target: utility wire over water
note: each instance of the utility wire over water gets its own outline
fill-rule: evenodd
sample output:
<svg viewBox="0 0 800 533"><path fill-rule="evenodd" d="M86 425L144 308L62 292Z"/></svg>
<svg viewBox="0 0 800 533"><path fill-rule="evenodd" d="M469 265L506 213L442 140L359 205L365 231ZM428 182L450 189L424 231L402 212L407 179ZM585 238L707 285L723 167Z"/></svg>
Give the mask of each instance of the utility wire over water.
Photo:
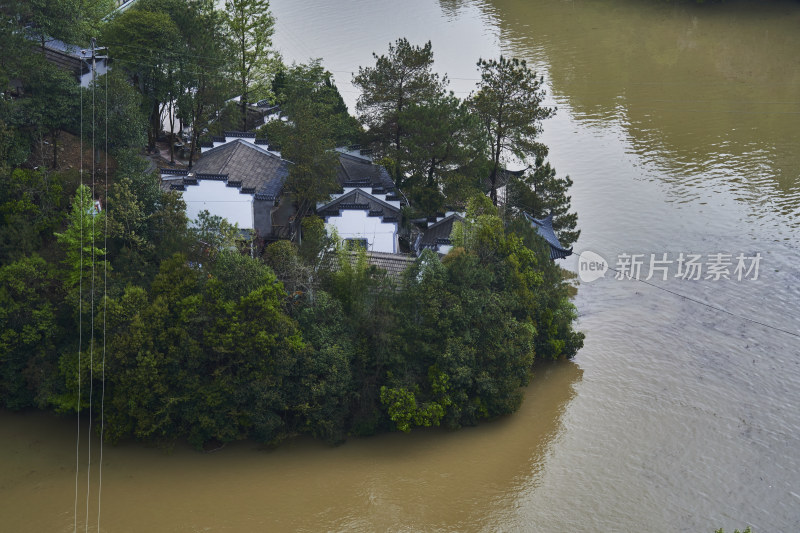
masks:
<svg viewBox="0 0 800 533"><path fill-rule="evenodd" d="M770 324L760 321L744 315L732 312L720 307L698 299L688 295L677 292L652 282L632 276L628 273L607 265L607 269L616 273L622 278L639 282L689 301L709 308L714 310L734 317L749 322L796 337L800 338L800 333L792 331ZM800 324L800 317L789 317L795 320ZM582 253L574 252L577 257L582 258Z"/></svg>

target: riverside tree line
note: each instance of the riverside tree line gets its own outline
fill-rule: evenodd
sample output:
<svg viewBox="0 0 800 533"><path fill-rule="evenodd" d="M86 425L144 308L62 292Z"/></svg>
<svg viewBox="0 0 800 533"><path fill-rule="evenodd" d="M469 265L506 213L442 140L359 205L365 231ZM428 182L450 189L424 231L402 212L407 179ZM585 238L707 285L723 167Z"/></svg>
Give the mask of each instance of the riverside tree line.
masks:
<svg viewBox="0 0 800 533"><path fill-rule="evenodd" d="M109 2L39 0L3 4L0 37L5 54L0 69L0 218L0 403L9 409L38 408L71 414L98 405L105 377L105 436L113 441L129 437L165 443L184 438L199 447L246 438L272 443L304 432L330 442L386 430L440 425L455 428L515 411L536 359L573 357L584 336L572 329L576 314L560 269L549 258L546 245L519 214L555 214L555 227L567 245L577 239L576 214L569 212L569 177L560 178L546 161L547 149L535 140L551 110L542 105L542 81L521 61L503 58L478 62L480 80L474 93L462 101L447 90L447 78L434 73L432 47L399 39L352 80L361 91L356 118L349 115L330 74L318 62L285 66L270 45L274 22L265 0L229 0L221 10L210 1L142 0L122 14L104 21ZM243 243L239 230L213 215L189 222L179 195L165 191L141 154L155 147L165 113L193 130L193 142L226 129L251 127L247 103L264 98L279 104L289 119L261 126L293 164L285 187L303 222L301 242ZM410 200L402 223L448 208L467 212L452 234L454 249L444 257L425 251L399 279L368 265L364 253L343 249L314 213L314 206L336 189L334 145L368 144ZM96 34L114 59L111 72L88 91L42 57L45 36L83 43ZM66 138L84 138L85 147L92 147L89 111L95 112L95 148L96 180L58 160ZM506 202L499 207L497 191L509 156L530 166L507 183ZM99 181L106 156L111 170L108 189Z"/></svg>

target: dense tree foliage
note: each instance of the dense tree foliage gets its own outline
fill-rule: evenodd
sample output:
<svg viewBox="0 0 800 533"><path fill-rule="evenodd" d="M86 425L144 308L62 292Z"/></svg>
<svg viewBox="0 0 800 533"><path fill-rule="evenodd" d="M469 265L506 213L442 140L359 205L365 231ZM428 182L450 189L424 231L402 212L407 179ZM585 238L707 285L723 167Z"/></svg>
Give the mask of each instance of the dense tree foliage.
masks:
<svg viewBox="0 0 800 533"><path fill-rule="evenodd" d="M173 69L170 64L177 53L175 36L180 33L177 26L167 12L133 8L114 18L111 23L104 28L101 42L108 46L118 65L130 73L133 84L143 97L142 105L148 115L148 146L151 151L155 149L155 145L161 128L161 120L172 91Z"/></svg>
<svg viewBox="0 0 800 533"><path fill-rule="evenodd" d="M478 61L479 81L475 92L463 101L447 91L447 78L434 73L432 45L414 46L404 38L389 46L388 55L374 55L375 67L361 67L353 82L361 91L357 106L360 121L367 129L366 139L376 151L377 159L392 171L395 184L403 189L412 204L411 214L429 216L451 209L463 210L468 199L484 189L498 206L498 188L505 187L505 206L515 215L525 210L538 218L553 214L555 228L566 246L578 240L577 215L570 212L570 199L567 193L572 181L568 178L558 178L553 168L544 160L548 148L536 140L541 131L543 121L556 111L543 105L543 81L522 60L504 58ZM504 169L508 164L529 165L521 177Z"/></svg>
<svg viewBox="0 0 800 533"><path fill-rule="evenodd" d="M265 127L269 136L281 146L282 156L293 163L290 167L285 189L295 203L297 211L296 220L300 221L315 209L316 204L326 200L339 186L336 180L338 161L334 148L343 128L355 129L352 124L342 121L341 97L331 86L330 73L323 69L318 59L306 65L295 65L283 71L276 87L279 91L278 100L289 121L274 120Z"/></svg>
<svg viewBox="0 0 800 533"><path fill-rule="evenodd" d="M58 168L58 141L62 130L75 129L79 107L78 88L69 74L48 64L33 73L31 79L31 98L26 102L30 105L27 114L31 122L31 131L37 142L41 161L46 160L45 135L49 135L51 145L48 150L52 152L52 168Z"/></svg>
<svg viewBox="0 0 800 533"><path fill-rule="evenodd" d="M578 240L581 231L577 229L577 213L570 211L571 199L568 195L569 188L573 185L569 175L561 178L556 175L556 170L539 155L532 166L520 176L512 176L507 184L506 199L507 206L517 214L525 211L536 218L542 219L549 215L553 215L553 227L559 236L560 241L564 246L568 247Z"/></svg>
<svg viewBox="0 0 800 533"><path fill-rule="evenodd" d="M247 103L268 96L271 79L278 67L278 59L271 47L274 30L274 18L270 13L268 0L225 0L225 8L227 28L230 39L230 51L235 63L234 71L240 93L240 104L242 116L242 130L247 130Z"/></svg>
<svg viewBox="0 0 800 533"><path fill-rule="evenodd" d="M0 405L12 409L35 407L75 414L97 404L105 385L105 436L111 440L133 438L168 444L180 438L206 449L246 437L270 444L296 434L309 434L332 443L378 431L440 425L455 428L514 411L536 360L574 356L583 338L572 329L575 313L559 268L548 259L546 245L517 214L525 209L537 216L553 212L563 236L575 231L575 219L568 209L569 178L559 179L543 159L509 188L509 206L502 217L480 189L491 168L491 149L476 102L446 92L447 80L432 71L432 45L414 46L402 38L354 78L363 91L358 108L372 144L424 215L470 199L465 219L452 234L456 247L443 258L428 250L399 278L369 264L365 251L343 247L313 212L337 187L335 145L358 144L366 133L348 111L329 74L318 61L278 69L270 43L274 23L265 0L229 0L222 11L210 0L144 0L101 24L109 6L77 17L71 8L104 3L36 1L4 3L0 41L9 52L0 62L4 94L0 106ZM303 240L274 242L262 250L237 227L206 211L190 222L179 194L165 190L141 150L145 140L153 149L166 121L172 130L191 124L194 145L205 129L221 128L223 102L241 93L241 110L254 98L270 96L270 87L287 120L272 121L264 128L292 165L285 191L295 203ZM44 62L39 41L26 37L20 23L45 35L81 42L96 27L113 59L112 72L82 91L73 76ZM82 135L75 109L82 101L95 115L95 156L113 156L108 189L73 170L58 171L65 132ZM515 154L532 146L505 144Z"/></svg>
<svg viewBox="0 0 800 533"><path fill-rule="evenodd" d="M170 440L184 435L198 447L210 441L225 442L250 436L265 442L274 441L295 431L304 396L296 365L307 349L295 322L281 311L282 287L268 268L261 264L261 273L231 292L211 271L206 273L188 263L186 256L176 255L163 262L148 291L138 287L128 287L119 299L109 302L110 343L112 356L108 370L113 408L109 416L110 436L115 439L131 434L137 437Z"/></svg>
<svg viewBox="0 0 800 533"><path fill-rule="evenodd" d="M490 150L491 169L489 174L490 196L497 206L497 180L502 164L507 156L512 155L523 161L535 156L545 156L547 152L546 147L535 140L541 130L541 121L551 116L555 110L542 105L544 94L542 78L537 78L535 72L529 69L525 61L514 58L510 59L500 56L499 60L478 60L478 66L481 77L477 93L472 96L471 103L482 124Z"/></svg>
<svg viewBox="0 0 800 533"><path fill-rule="evenodd" d="M402 38L389 45L388 55L379 56L374 53L375 67L360 67L358 74L353 77L353 84L362 90L357 105L360 120L367 128L373 144L379 154L390 168L397 187L402 188L407 170L404 162L402 152L408 132L401 121L401 115L409 105L426 105L442 93L447 83L446 79L433 72L433 53L430 41L422 46L411 45L407 39Z"/></svg>
<svg viewBox="0 0 800 533"><path fill-rule="evenodd" d="M46 242L52 239L52 232L60 227L63 196L63 179L61 175L43 170L38 171L18 168L3 173L0 183L0 217L0 264L4 264L24 257L41 249Z"/></svg>
<svg viewBox="0 0 800 533"><path fill-rule="evenodd" d="M87 43L101 23L101 19L109 13L114 4L114 0L11 0L4 3L3 8L13 14L22 26L28 28L32 35L43 44L46 39L53 38L72 43Z"/></svg>
<svg viewBox="0 0 800 533"><path fill-rule="evenodd" d="M476 116L471 113L467 103L450 94L441 93L429 101L409 104L400 115L400 126L409 133L400 154L408 174L406 182L409 196L424 215L443 211L445 203L461 206L469 196L479 191L477 177L485 172L484 155L486 147Z"/></svg>
<svg viewBox="0 0 800 533"><path fill-rule="evenodd" d="M31 405L46 406L50 375L54 374L56 343L60 336L57 304L60 294L53 267L38 255L30 255L0 268L0 396L3 400L2 406L14 409Z"/></svg>
<svg viewBox="0 0 800 533"><path fill-rule="evenodd" d="M87 117L89 119L92 108L94 112L94 132L89 124L84 125L84 136L88 145L93 139L96 146L105 149L107 143L109 150L116 153L126 149L139 149L147 143L146 131L148 126L147 115L143 112L138 92L131 86L122 70L114 70L110 73L96 80L84 91L83 100Z"/></svg>

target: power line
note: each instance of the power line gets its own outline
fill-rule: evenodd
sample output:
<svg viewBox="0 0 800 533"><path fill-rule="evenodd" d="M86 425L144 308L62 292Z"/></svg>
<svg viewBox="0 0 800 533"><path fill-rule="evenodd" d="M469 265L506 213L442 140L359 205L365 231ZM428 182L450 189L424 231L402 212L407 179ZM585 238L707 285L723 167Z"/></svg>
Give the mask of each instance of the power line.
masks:
<svg viewBox="0 0 800 533"><path fill-rule="evenodd" d="M91 433L93 393L93 359L94 337L94 303L95 281L95 214L92 212L91 223L91 268L90 313L90 339L89 388L88 431ZM96 41L92 38L92 93L92 183L90 200L93 205L95 196L96 166L95 155L96 111ZM85 532L88 533L89 519L89 505L91 481L91 434L87 442L88 451L87 456L87 478Z"/></svg>
<svg viewBox="0 0 800 533"><path fill-rule="evenodd" d="M106 346L107 290L107 286L108 262L104 256L104 265L103 330L102 374L101 412L100 419L101 423L100 440L100 449L98 483L98 501L97 524L97 532L100 533L101 500L102 492L102 480L104 425L105 370ZM108 75L105 79L105 167L104 173L105 177L104 235L104 255L107 251L108 223L108 208L109 210L108 193Z"/></svg>
<svg viewBox="0 0 800 533"><path fill-rule="evenodd" d="M628 275L618 269L608 266L608 269L618 273L621 276L627 279L637 281L666 292L712 309L746 321L760 325L767 328L800 338L800 333L781 328L749 317L732 312L717 306L667 288L639 278ZM581 253L574 253L579 257L581 257Z"/></svg>
<svg viewBox="0 0 800 533"><path fill-rule="evenodd" d="M97 46L93 37L91 52L92 86L92 157L90 210L85 209L86 200L84 190L83 146L84 122L83 91L79 91L80 101L80 182L78 203L80 207L79 278L79 338L77 371L78 389L77 407L76 471L73 532L77 533L77 515L80 466L80 428L82 365L82 301L84 238L84 218L88 213L92 218L90 223L91 239L91 266L90 305L89 390L88 431L91 432L93 400L93 380L94 325L95 313L94 304L96 273L95 215L100 211L95 211L96 179L96 59L108 59L97 55L97 51L105 49ZM86 508L85 531L88 533L89 525L89 506L91 490L91 434L87 441L87 471ZM107 190L108 169L107 136L108 77L106 78L106 157L105 161L106 186ZM103 343L103 396L105 389L105 333ZM107 286L107 266L104 260L104 299ZM87 51L82 49L81 54L85 56ZM99 530L99 508L98 510L98 532ZM105 234L107 239L107 218ZM101 442L101 459L102 457L102 440ZM82 61L88 61L83 56ZM98 496L98 506L100 501Z"/></svg>
<svg viewBox="0 0 800 533"><path fill-rule="evenodd" d="M81 207L80 212L80 240L81 244L79 252L79 291L78 295L79 313L79 338L78 353L77 376L77 402L76 406L77 420L76 455L75 492L74 507L74 526L73 533L77 533L77 522L78 492L80 465L79 453L80 447L80 416L81 394L81 362L82 340L82 289L83 267L83 204L83 130L83 91L78 91L80 100L80 170L79 174L80 178L79 194Z"/></svg>
<svg viewBox="0 0 800 533"><path fill-rule="evenodd" d="M666 292L729 315L755 324L800 338L800 333L789 330L776 326L742 315L729 311L725 309L692 297L642 279L631 276L607 264L608 269L614 271L624 278L637 281ZM522 205L521 207L530 209L532 206ZM581 257L581 253L573 252L576 256Z"/></svg>

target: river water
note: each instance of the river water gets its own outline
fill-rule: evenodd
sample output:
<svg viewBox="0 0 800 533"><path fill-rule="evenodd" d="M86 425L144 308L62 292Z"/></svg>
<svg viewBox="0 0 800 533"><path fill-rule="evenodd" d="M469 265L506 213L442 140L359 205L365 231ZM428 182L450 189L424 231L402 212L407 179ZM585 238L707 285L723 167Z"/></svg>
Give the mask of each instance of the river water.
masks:
<svg viewBox="0 0 800 533"><path fill-rule="evenodd" d="M598 253L611 267L621 265L623 254L643 254L645 279L650 255L675 261L680 254L700 254L708 269L709 254L761 255L758 274L730 280L676 278L678 264L667 264L667 281L658 272L649 283L615 279L614 272L581 285L576 300L587 342L574 361L541 366L518 414L458 432L430 430L351 440L336 449L305 439L269 451L241 442L214 454L198 454L179 444L170 454L133 443L103 448L102 531L285 531L353 530L372 531L709 531L754 525L754 531L800 531L800 337L800 59L800 3L775 1L691 6L651 1L417 0L393 3L272 0L278 26L275 42L287 60L323 57L351 107L357 96L349 82L351 73L399 36L418 43L432 39L437 69L450 75L452 89L463 97L475 86L477 58L505 54L526 58L544 76L557 116L545 122L543 137L556 170L573 178L572 197L583 233L575 251ZM72 531L75 505L75 421L45 414L0 413L0 529L4 531ZM90 530L97 528L98 444L95 440L89 499ZM79 478L79 528L86 522L86 465ZM578 269L576 258L564 266Z"/></svg>

